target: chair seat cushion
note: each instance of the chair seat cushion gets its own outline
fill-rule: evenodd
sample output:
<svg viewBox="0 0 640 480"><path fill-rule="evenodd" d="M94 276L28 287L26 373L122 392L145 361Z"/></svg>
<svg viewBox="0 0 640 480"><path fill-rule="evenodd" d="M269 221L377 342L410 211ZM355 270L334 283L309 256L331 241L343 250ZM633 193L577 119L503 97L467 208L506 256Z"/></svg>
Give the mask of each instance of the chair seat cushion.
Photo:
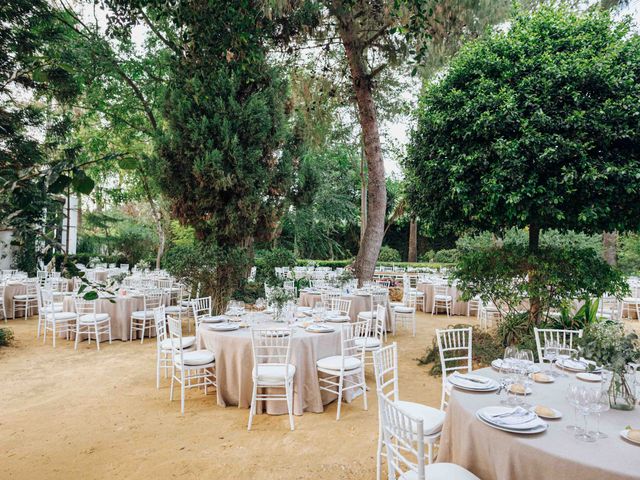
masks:
<svg viewBox="0 0 640 480"><path fill-rule="evenodd" d="M414 313L415 310L416 309L412 307L402 306L401 307L397 307L393 310L397 313Z"/></svg>
<svg viewBox="0 0 640 480"><path fill-rule="evenodd" d="M188 307L184 306L169 306L165 307L165 312L168 313L184 313L188 312Z"/></svg>
<svg viewBox="0 0 640 480"><path fill-rule="evenodd" d="M342 367L342 357L343 356L339 355L334 356L326 357L317 361L317 367L322 369L331 370L335 370L339 371ZM359 368L361 365L361 361L357 358L350 356L346 356L344 360L344 366L345 370L351 370Z"/></svg>
<svg viewBox="0 0 640 480"><path fill-rule="evenodd" d="M196 336L188 336L186 337L182 337L182 348L187 349L194 345L196 340ZM174 339L165 338L161 343L161 349L166 350L170 350L173 344L177 345L179 343Z"/></svg>
<svg viewBox="0 0 640 480"><path fill-rule="evenodd" d="M389 302L390 307L393 308L404 306L404 303L402 302Z"/></svg>
<svg viewBox="0 0 640 480"><path fill-rule="evenodd" d="M434 295L434 297L437 300L443 300L450 301L452 300L452 296L448 295L440 294Z"/></svg>
<svg viewBox="0 0 640 480"><path fill-rule="evenodd" d="M284 383L286 379L291 379L295 374L296 369L294 365L288 364L289 365L279 364L258 364L256 369L255 365L252 372L253 379L258 381L258 383L267 384L280 384Z"/></svg>
<svg viewBox="0 0 640 480"><path fill-rule="evenodd" d="M37 298L35 294L34 295L24 294L16 294L18 295L14 295L13 298L15 300L36 300Z"/></svg>
<svg viewBox="0 0 640 480"><path fill-rule="evenodd" d="M51 322L54 321L64 321L73 320L77 317L76 313L72 312L65 312L59 311L61 312L49 313L46 316L47 321Z"/></svg>
<svg viewBox="0 0 640 480"><path fill-rule="evenodd" d="M213 363L215 359L215 354L207 350L196 350L194 351L184 351L183 356L184 364L192 366L203 365Z"/></svg>
<svg viewBox="0 0 640 480"><path fill-rule="evenodd" d="M358 313L358 317L367 319L376 318L377 314L377 312L365 311L361 311L363 312Z"/></svg>
<svg viewBox="0 0 640 480"><path fill-rule="evenodd" d="M55 305L54 303L53 307L44 307L42 310L43 313L55 313L62 312L63 308L61 305Z"/></svg>
<svg viewBox="0 0 640 480"><path fill-rule="evenodd" d="M132 313L132 317L138 319L152 318L155 316L154 315L153 311L149 311L145 312L146 311L135 311L133 312Z"/></svg>
<svg viewBox="0 0 640 480"><path fill-rule="evenodd" d="M361 337L359 338L355 338L354 341L355 345L361 348L372 349L377 348L381 346L381 342L379 339L372 337Z"/></svg>
<svg viewBox="0 0 640 480"><path fill-rule="evenodd" d="M396 405L401 409L411 416L423 419L424 435L432 435L440 431L441 431L445 418L445 412L441 410L417 403L404 401L397 401Z"/></svg>
<svg viewBox="0 0 640 480"><path fill-rule="evenodd" d="M450 463L434 463L425 466L425 478L432 480L479 480L481 479L462 467L458 465ZM419 477L415 471L406 471L398 478L401 480L417 480Z"/></svg>
<svg viewBox="0 0 640 480"><path fill-rule="evenodd" d="M96 313L95 315L93 314L89 314L81 315L78 320L81 323L88 323L101 322L105 321L109 319L109 315L105 313Z"/></svg>

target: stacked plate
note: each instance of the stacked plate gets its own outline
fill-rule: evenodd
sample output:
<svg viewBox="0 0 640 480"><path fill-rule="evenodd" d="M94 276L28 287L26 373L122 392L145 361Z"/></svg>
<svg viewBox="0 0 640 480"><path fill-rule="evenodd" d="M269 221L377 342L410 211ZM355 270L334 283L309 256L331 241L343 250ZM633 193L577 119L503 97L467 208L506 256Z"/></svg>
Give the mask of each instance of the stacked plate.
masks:
<svg viewBox="0 0 640 480"><path fill-rule="evenodd" d="M222 323L212 324L208 326L209 329L215 331L220 331L222 332L239 330L240 326L238 323L230 323L224 322L226 323Z"/></svg>
<svg viewBox="0 0 640 480"><path fill-rule="evenodd" d="M213 316L205 315L200 318L200 322L203 323L218 323L225 322L227 321L227 317L223 315Z"/></svg>
<svg viewBox="0 0 640 480"><path fill-rule="evenodd" d="M306 331L312 333L330 333L335 331L334 329L326 325L320 324L312 324L305 328Z"/></svg>
<svg viewBox="0 0 640 480"><path fill-rule="evenodd" d="M499 388L499 384L494 380L484 376L472 374L461 374L457 372L448 377L448 382L456 387L463 390L483 392L488 392L497 390Z"/></svg>
<svg viewBox="0 0 640 480"><path fill-rule="evenodd" d="M573 360L569 358L561 358L556 361L557 366L568 371L575 372L583 372L587 370L587 363L582 360Z"/></svg>
<svg viewBox="0 0 640 480"><path fill-rule="evenodd" d="M545 432L548 428L548 423L539 418L534 412L525 409L521 407L514 407L491 406L482 408L476 412L476 417L484 423L494 428L511 433L526 434L535 434Z"/></svg>

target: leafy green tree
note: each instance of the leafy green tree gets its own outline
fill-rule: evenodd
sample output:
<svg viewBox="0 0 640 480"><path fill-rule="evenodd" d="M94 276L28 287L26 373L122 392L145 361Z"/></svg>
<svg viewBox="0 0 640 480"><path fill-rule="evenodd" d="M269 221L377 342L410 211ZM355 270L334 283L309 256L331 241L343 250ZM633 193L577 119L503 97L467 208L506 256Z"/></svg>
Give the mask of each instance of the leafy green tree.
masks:
<svg viewBox="0 0 640 480"><path fill-rule="evenodd" d="M467 44L453 61L446 75L426 88L418 114L418 124L405 165L410 187L410 201L429 229L460 233L471 228L498 232L514 226L528 229L530 254L539 252L540 231L549 229L595 232L637 229L640 222L640 204L636 201L640 188L640 134L640 37L632 33L628 21L616 23L608 13L599 11L577 13L564 6L554 7L545 6L530 12L520 11L507 32L497 32L484 39ZM537 316L535 298L531 310Z"/></svg>

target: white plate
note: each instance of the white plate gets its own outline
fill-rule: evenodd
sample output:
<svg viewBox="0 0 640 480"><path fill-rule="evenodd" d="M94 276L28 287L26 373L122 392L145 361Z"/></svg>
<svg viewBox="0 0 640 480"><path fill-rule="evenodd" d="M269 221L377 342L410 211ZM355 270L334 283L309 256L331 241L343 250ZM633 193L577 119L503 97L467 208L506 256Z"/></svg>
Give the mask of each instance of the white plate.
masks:
<svg viewBox="0 0 640 480"><path fill-rule="evenodd" d="M218 316L203 316L200 320L201 323L219 323L227 321L227 316L226 318L223 314Z"/></svg>
<svg viewBox="0 0 640 480"><path fill-rule="evenodd" d="M237 323L221 323L219 324L212 324L208 326L209 329L213 331L234 331L239 329L241 326Z"/></svg>
<svg viewBox="0 0 640 480"><path fill-rule="evenodd" d="M620 431L620 436L629 442L638 445L640 445L640 442L633 440L628 437L628 434L629 430L627 429L623 429L625 430Z"/></svg>
<svg viewBox="0 0 640 480"><path fill-rule="evenodd" d="M577 366L573 367L574 363L573 363L569 366L565 365L564 359L559 359L561 360L556 361L556 365L559 367L568 371L575 372L584 372L587 368L586 364L581 361L579 363L582 365L579 367Z"/></svg>
<svg viewBox="0 0 640 480"><path fill-rule="evenodd" d="M338 316L336 317L327 317L326 316L325 321L333 323L345 323L349 321L349 317L347 316Z"/></svg>
<svg viewBox="0 0 640 480"><path fill-rule="evenodd" d="M483 413L490 414L497 414L510 408L507 407L486 407L476 412L476 416L480 421L493 428L511 433L524 434L528 435L542 433L548 429L548 423L543 422L537 427L529 429L521 430L514 429L506 426L496 425L488 420L482 415Z"/></svg>
<svg viewBox="0 0 640 480"><path fill-rule="evenodd" d="M576 378L588 382L594 382L598 383L603 381L601 375L599 375L591 373L584 372L580 372L576 374Z"/></svg>
<svg viewBox="0 0 640 480"><path fill-rule="evenodd" d="M547 380L544 381L534 380L533 375L535 374L529 374L528 376L535 382L541 384L546 384L553 383L555 382L555 378L552 376L547 374L543 374L547 377Z"/></svg>
<svg viewBox="0 0 640 480"><path fill-rule="evenodd" d="M310 333L330 333L335 331L334 329L327 326L323 326L317 325L319 326L313 326L313 325L306 328L304 330Z"/></svg>
<svg viewBox="0 0 640 480"><path fill-rule="evenodd" d="M558 410L551 407L547 407L549 408L553 411L554 415L554 416L541 415L535 411L535 407L534 407L530 409L530 410L535 413L541 418L548 419L558 419L562 418L562 413Z"/></svg>
<svg viewBox="0 0 640 480"><path fill-rule="evenodd" d="M467 380L460 376L455 374L448 377L447 379L450 383L456 387L464 390L475 391L494 391L500 387L497 382L489 378L476 375L467 375L471 378L484 379L489 380L484 383L477 383Z"/></svg>

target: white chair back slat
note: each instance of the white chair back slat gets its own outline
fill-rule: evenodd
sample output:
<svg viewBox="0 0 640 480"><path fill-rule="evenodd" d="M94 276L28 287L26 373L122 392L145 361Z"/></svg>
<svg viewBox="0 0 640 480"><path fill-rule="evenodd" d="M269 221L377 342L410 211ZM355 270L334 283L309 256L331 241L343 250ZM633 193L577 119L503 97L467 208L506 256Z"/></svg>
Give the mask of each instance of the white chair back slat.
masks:
<svg viewBox="0 0 640 480"><path fill-rule="evenodd" d="M563 349L574 350L574 339L583 337L583 330L581 329L576 330L562 329L544 329L534 328L534 332L539 363L544 363L544 348L552 343Z"/></svg>

